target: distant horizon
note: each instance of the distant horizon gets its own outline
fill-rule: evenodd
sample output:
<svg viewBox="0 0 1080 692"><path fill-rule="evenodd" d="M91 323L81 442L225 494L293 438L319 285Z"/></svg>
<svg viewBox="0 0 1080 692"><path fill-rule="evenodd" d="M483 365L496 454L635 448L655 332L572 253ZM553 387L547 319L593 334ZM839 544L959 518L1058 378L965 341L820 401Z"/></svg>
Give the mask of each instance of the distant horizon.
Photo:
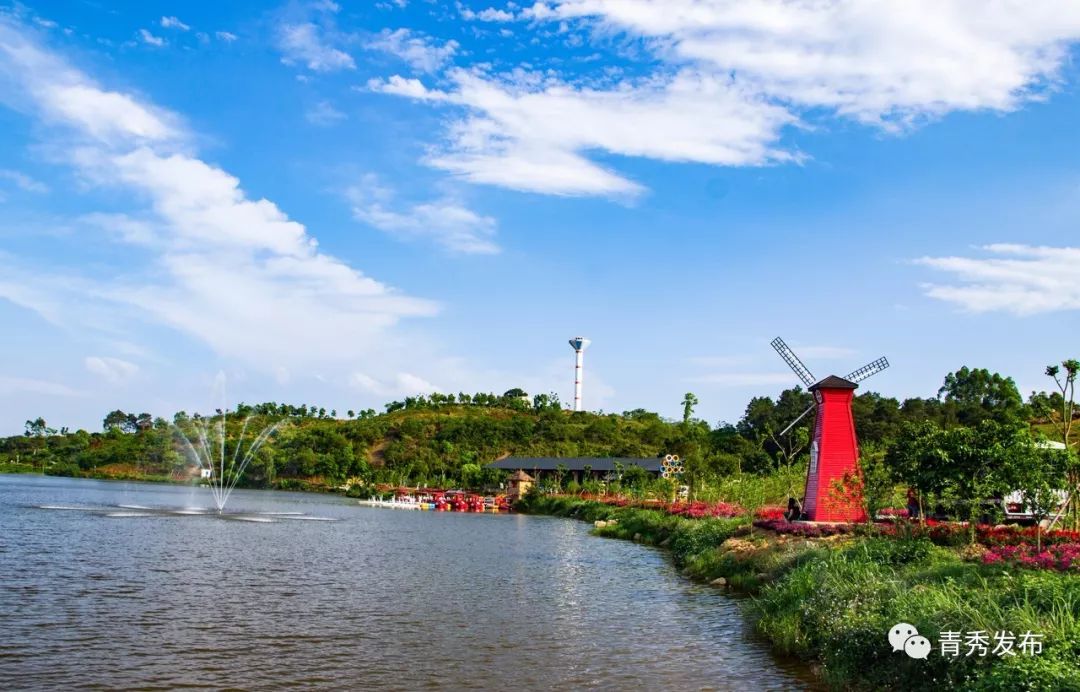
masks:
<svg viewBox="0 0 1080 692"><path fill-rule="evenodd" d="M1047 2L1001 3L975 14L960 2L879 5L870 13L840 2L733 8L726 2L581 0L358 3L300 0L185 6L158 2L97 5L0 1L0 322L0 434L20 434L24 420L44 417L52 426L94 430L109 411L203 410L222 371L234 401L313 401L342 412L428 392L527 390L573 402L573 335L592 340L583 360L585 410L650 410L677 419L684 392L695 392L704 421L736 421L752 396L774 396L799 382L768 345L780 334L818 376L841 375L883 355L893 363L868 388L899 400L936 393L945 374L970 365L1013 377L1022 395L1051 389L1044 367L1078 355L1067 336L1080 331L1080 134L1073 125L1080 108L1080 9Z"/></svg>

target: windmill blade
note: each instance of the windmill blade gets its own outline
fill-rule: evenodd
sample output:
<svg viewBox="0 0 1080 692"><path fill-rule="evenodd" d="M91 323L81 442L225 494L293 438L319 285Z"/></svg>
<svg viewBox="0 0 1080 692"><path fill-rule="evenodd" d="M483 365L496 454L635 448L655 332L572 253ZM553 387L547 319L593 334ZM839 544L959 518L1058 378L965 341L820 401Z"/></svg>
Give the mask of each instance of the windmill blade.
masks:
<svg viewBox="0 0 1080 692"><path fill-rule="evenodd" d="M818 405L815 403L810 406L802 413L791 422L784 430L779 433L778 437L782 437L788 432L804 417Z"/></svg>
<svg viewBox="0 0 1080 692"><path fill-rule="evenodd" d="M780 337L776 337L771 343L772 346L808 388L816 382L817 380L809 370Z"/></svg>
<svg viewBox="0 0 1080 692"><path fill-rule="evenodd" d="M889 367L889 362L884 356L850 373L844 378L852 382L859 382L868 378Z"/></svg>

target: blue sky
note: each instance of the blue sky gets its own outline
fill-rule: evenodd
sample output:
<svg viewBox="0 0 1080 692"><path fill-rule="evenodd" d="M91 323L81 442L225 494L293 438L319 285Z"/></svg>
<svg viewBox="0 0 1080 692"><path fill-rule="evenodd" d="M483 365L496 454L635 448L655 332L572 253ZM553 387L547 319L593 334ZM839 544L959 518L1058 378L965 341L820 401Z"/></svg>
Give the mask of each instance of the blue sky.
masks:
<svg viewBox="0 0 1080 692"><path fill-rule="evenodd" d="M933 395L945 373L966 364L1014 376L1024 393L1045 386L1044 365L1075 355L1080 289L1077 51L1080 13L1051 2L787 2L552 0L535 4L317 1L286 3L88 2L0 5L0 432L18 433L27 417L94 430L112 408L166 414L214 407L214 384L224 372L230 400L314 403L345 412L423 391L553 391L572 401L572 335L594 340L585 358L585 408L615 411L644 407L675 417L683 392L695 391L706 420L736 420L751 395L773 394L798 382L767 345L782 334L817 375L843 374L884 353L894 366L865 385L894 397Z"/></svg>

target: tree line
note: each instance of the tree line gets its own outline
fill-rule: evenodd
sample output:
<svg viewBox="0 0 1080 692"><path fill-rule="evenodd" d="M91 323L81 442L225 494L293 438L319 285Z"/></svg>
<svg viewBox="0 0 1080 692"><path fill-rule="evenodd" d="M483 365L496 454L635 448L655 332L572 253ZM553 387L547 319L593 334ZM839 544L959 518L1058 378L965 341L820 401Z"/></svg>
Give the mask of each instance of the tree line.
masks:
<svg viewBox="0 0 1080 692"><path fill-rule="evenodd" d="M239 438L245 418L257 426L279 422L279 430L250 463L242 485L281 488L306 483L337 485L349 479L387 483L480 485L497 482L502 476L485 465L507 454L523 456L611 456L650 457L676 452L686 460L686 482L700 488L737 474L768 474L783 470L796 479L808 456L813 416L807 416L781 434L813 401L811 393L797 386L772 397L751 398L739 420L711 425L693 414L699 400L691 392L683 399L681 420L670 420L643 408L617 413L569 412L554 394L528 395L520 388L494 393L433 394L389 402L381 414L371 409L345 412L344 418L323 407L276 403L244 404L206 414L177 412L170 423L161 417L115 410L104 416L101 432L54 430L42 419L27 420L25 435L0 439L0 463L18 463L55 474L184 477L192 465L176 435L196 423L222 421L230 446ZM914 486L929 498L955 500L958 495L977 493L939 479L931 483L919 469L952 467L940 461L945 448L1001 449L1011 438L1033 440L1040 435L1053 435L1072 444L1073 392L1078 363L1068 360L1045 371L1054 384L1052 391L1032 393L1025 402L1012 378L983 369L964 367L946 375L936 396L900 400L869 391L853 397L854 418L866 468L888 467L890 483ZM1057 487L1075 487L1076 470L1065 470L1068 479ZM972 470L957 462L956 475ZM1018 482L1012 477L995 481L999 485Z"/></svg>

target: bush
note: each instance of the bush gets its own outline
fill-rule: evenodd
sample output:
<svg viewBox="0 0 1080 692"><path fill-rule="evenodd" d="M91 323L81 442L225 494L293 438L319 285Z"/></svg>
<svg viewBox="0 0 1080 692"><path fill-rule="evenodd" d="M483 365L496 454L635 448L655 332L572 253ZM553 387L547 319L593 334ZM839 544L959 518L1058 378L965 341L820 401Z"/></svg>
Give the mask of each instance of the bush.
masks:
<svg viewBox="0 0 1080 692"><path fill-rule="evenodd" d="M676 565L682 567L693 557L720 546L725 541L733 536L742 525L741 521L729 519L709 519L691 522L683 522L673 536L670 545L673 559Z"/></svg>

